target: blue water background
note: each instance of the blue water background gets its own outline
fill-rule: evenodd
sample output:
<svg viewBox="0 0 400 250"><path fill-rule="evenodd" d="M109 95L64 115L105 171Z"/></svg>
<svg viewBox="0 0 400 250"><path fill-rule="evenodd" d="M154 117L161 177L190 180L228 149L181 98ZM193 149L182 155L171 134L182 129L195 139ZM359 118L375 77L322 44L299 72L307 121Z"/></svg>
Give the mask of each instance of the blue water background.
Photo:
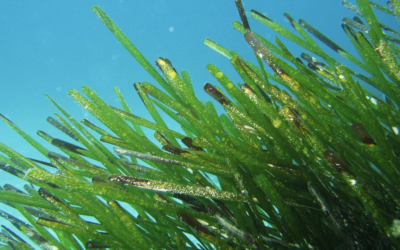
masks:
<svg viewBox="0 0 400 250"><path fill-rule="evenodd" d="M234 50L250 61L255 62L254 55L241 34L232 28L233 21L240 20L233 0L203 1L166 0L148 1L91 1L63 1L0 1L0 112L49 149L58 151L35 134L37 130L42 130L54 137L70 140L46 122L46 118L56 112L61 113L45 98L44 93L49 95L78 120L86 117L96 124L100 124L66 94L69 89L79 89L84 85L89 86L109 104L120 107L112 87L117 86L121 91L134 114L152 120L141 102L132 85L135 81L157 84L123 47L91 10L92 5L98 5L104 10L151 63L158 57L168 58L173 64L177 71L188 70L195 90L200 100L211 100L202 89L206 81L214 85L220 85L205 68L208 63L216 64L234 83L242 82L228 60L203 44L205 37L209 38L230 50ZM321 31L347 51L354 54L355 51L341 28L342 18L355 16L338 1L298 0L263 1L243 1L246 12L256 9L293 32L296 33L283 16L286 11L297 20L301 17ZM28 157L43 160L47 159L36 151L3 122L0 122L0 142ZM272 42L276 34L270 29L249 18L251 28ZM0 186L9 183L21 189L25 183L1 170L0 175ZM279 37L297 58L305 51L284 38ZM386 24L394 28L398 26L395 18L376 11ZM170 129L179 129L175 123L167 119ZM12 212L7 206L0 204L0 208ZM332 51L332 57L342 58ZM377 1L383 5L387 1ZM223 112L218 103L219 112ZM11 228L10 224L1 222Z"/></svg>

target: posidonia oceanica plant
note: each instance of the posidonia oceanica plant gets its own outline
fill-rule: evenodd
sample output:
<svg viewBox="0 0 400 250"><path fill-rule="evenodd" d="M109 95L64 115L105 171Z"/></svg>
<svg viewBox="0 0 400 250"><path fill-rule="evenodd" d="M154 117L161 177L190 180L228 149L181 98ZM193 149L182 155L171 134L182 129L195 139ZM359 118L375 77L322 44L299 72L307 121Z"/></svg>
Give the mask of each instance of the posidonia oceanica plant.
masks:
<svg viewBox="0 0 400 250"><path fill-rule="evenodd" d="M195 96L188 72L177 72L168 59L158 58L154 68L100 7L94 5L93 10L119 41L154 79L154 83L137 82L133 85L154 120L150 121L134 115L118 89L114 89L120 102L120 107L109 106L87 86L82 87L82 92L70 90L69 95L109 130L104 130L94 122L84 119L79 122L49 97L60 113L48 118L48 122L70 137L69 141L58 139L42 131L36 133L47 142L40 143L25 133L3 115L3 120L49 160L45 162L25 157L0 143L0 165L2 169L30 183L23 192L8 184L0 191L0 201L21 213L26 222L2 211L0 215L12 223L16 229L4 228L0 235L1 249L33 249L31 245L15 234L17 229L42 249L350 249L400 249L400 137L400 96L399 33L377 19L373 9L400 17L400 0L392 0L387 8L365 0L357 0L358 7L343 0L343 5L355 13L355 18L343 18L343 30L358 52L358 56L350 54L303 19L296 21L288 14L284 15L295 30L287 29L255 10L249 11L251 17L279 33L274 42L265 39L250 28L241 1L236 0L241 20L233 24L254 51L258 63L254 65L234 52L206 38L205 44L229 59L243 81L236 86L215 64L206 66L216 81L204 84L204 89L216 102L203 102ZM303 48L304 52L298 58L288 50L280 37L284 37ZM163 120L167 115L181 126L179 132L169 128ZM338 53L344 60L359 67L357 71L334 59L331 53ZM155 139L146 137L142 128L154 130ZM64 153L49 152L49 143ZM214 105L221 105L226 112L218 114ZM367 89L368 84L379 90L374 94ZM334 51L321 48L321 42ZM104 144L115 145L110 151Z"/></svg>

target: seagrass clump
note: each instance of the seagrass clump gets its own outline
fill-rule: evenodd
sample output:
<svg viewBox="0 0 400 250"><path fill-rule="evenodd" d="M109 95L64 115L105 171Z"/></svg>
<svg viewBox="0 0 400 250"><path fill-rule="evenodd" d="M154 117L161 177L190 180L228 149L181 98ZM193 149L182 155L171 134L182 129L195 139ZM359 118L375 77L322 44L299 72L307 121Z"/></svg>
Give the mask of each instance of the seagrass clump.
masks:
<svg viewBox="0 0 400 250"><path fill-rule="evenodd" d="M155 83L137 82L133 85L154 120L150 121L134 115L120 92L115 88L121 107L109 106L87 86L82 91L70 90L68 94L101 122L101 126L85 119L78 122L48 96L61 113L47 119L50 123L68 136L68 140L57 139L42 131L36 133L48 142L40 144L5 117L0 117L49 160L40 161L23 156L0 143L0 168L28 182L23 191L7 184L0 191L0 201L21 213L25 222L0 210L0 215L12 223L16 229L4 228L0 234L0 249L32 249L31 243L42 249L349 249L400 249L400 159L400 96L399 33L376 19L373 8L400 17L400 0L392 0L387 8L364 0L357 0L358 8L343 0L343 4L357 15L352 19L344 18L342 28L358 52L358 56L350 54L302 19L296 21L288 14L284 14L297 33L288 30L259 12L252 10L250 16L278 33L274 43L252 31L240 1L235 1L242 21L233 24L254 51L258 62L256 66L235 53L206 38L205 44L229 59L243 81L236 85L213 64L206 67L215 78L215 82L204 84L204 90L217 102L203 102L196 97L187 71L178 73L169 60L162 58L156 60L159 71L154 68L105 13L96 5L92 9L121 43L154 79ZM298 58L287 49L280 36L285 37L303 48L304 52ZM167 115L180 125L179 130L168 127L163 120ZM154 129L154 138L147 138L142 128ZM17 229L33 242L28 244L16 234ZM330 49L342 56L342 63L335 60ZM222 105L226 113L218 114L214 105ZM49 143L59 149L59 154L48 150ZM376 93L369 92L369 86L375 87ZM115 145L111 151L105 144Z"/></svg>

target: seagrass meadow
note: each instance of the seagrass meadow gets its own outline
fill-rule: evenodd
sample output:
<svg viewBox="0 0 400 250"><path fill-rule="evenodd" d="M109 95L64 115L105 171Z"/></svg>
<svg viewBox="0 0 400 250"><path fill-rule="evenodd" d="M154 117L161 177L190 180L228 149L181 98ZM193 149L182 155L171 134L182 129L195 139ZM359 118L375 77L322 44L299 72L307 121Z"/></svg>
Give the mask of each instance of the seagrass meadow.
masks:
<svg viewBox="0 0 400 250"><path fill-rule="evenodd" d="M0 249L400 249L400 63L400 34L374 16L378 10L400 18L400 0L392 0L385 6L362 0L357 0L357 6L343 0L342 5L354 12L354 18L343 18L342 28L359 55L351 54L303 19L296 21L286 12L285 17L294 29L288 30L257 10L251 10L247 17L240 0L236 4L241 22L234 22L233 27L244 35L243 44L253 48L256 64L209 39L203 43L228 59L243 81L236 85L216 65L208 64L207 69L216 80L204 85L204 91L216 101L205 102L197 98L188 71L177 72L169 59L159 57L154 64L149 62L99 6L92 9L115 37L153 78L154 82L134 82L134 88L153 119L147 120L134 114L118 88L114 89L120 103L118 107L106 104L91 88L84 86L81 91L71 90L67 93L98 120L74 118L51 97L47 96L60 112L46 120L68 137L69 141L53 137L44 131L37 132L42 142L28 135L4 115L0 115L3 121L45 157L47 161L29 158L0 143L0 169L28 182L23 191L7 183L0 189L0 199L3 204L12 207L24 217L24 221L0 209L0 216L9 221L15 228L4 227L0 234ZM248 16L280 34L268 41L249 26ZM282 36L301 47L304 52L300 55L293 55L283 41ZM179 130L166 126L165 116L180 125ZM144 129L154 131L154 139L145 135ZM332 58L332 53L340 55L344 62ZM63 154L48 150L50 144ZM216 105L223 107L224 112L218 114ZM31 240L25 242L21 234Z"/></svg>

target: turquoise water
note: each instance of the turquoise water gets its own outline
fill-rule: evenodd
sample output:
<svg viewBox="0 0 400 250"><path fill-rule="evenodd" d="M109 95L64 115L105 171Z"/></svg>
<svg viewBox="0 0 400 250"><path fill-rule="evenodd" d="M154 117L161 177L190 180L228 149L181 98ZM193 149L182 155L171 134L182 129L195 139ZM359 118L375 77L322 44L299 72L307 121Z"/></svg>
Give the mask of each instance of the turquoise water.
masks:
<svg viewBox="0 0 400 250"><path fill-rule="evenodd" d="M91 6L98 5L108 14L151 63L159 56L169 59L178 71L187 70L200 100L211 100L202 89L204 83L219 84L205 68L208 63L215 64L236 83L242 81L229 63L228 59L218 54L204 45L203 40L207 37L231 50L235 50L244 57L254 62L254 55L241 34L232 28L232 22L239 19L233 0L209 1L186 1L182 0L168 1L35 1L30 2L0 1L0 52L0 112L29 134L52 150L57 151L36 135L36 130L43 130L52 136L66 138L45 121L47 117L58 111L45 97L44 93L48 94L77 119L87 118L96 123L91 116L71 99L66 93L70 89L79 89L84 85L89 86L108 103L119 107L112 87L118 86L135 115L150 119L132 85L135 81L156 83L119 43L92 11ZM353 48L340 26L344 16L353 17L352 13L341 5L340 1L283 0L279 1L243 1L246 11L256 9L282 25L295 32L283 16L285 11L297 20L303 18L349 52L354 53ZM0 121L0 141L27 157L44 160L43 156L36 152L4 123ZM250 18L250 25L252 29L272 41L275 35L269 28L263 26ZM0 184L10 183L21 189L25 183L4 172L0 172ZM305 51L282 39L296 57ZM396 19L382 15L382 19L388 19L385 23L397 27ZM0 209L11 211L5 206L0 204ZM381 5L387 1L378 1ZM8 223L3 223L11 228Z"/></svg>

